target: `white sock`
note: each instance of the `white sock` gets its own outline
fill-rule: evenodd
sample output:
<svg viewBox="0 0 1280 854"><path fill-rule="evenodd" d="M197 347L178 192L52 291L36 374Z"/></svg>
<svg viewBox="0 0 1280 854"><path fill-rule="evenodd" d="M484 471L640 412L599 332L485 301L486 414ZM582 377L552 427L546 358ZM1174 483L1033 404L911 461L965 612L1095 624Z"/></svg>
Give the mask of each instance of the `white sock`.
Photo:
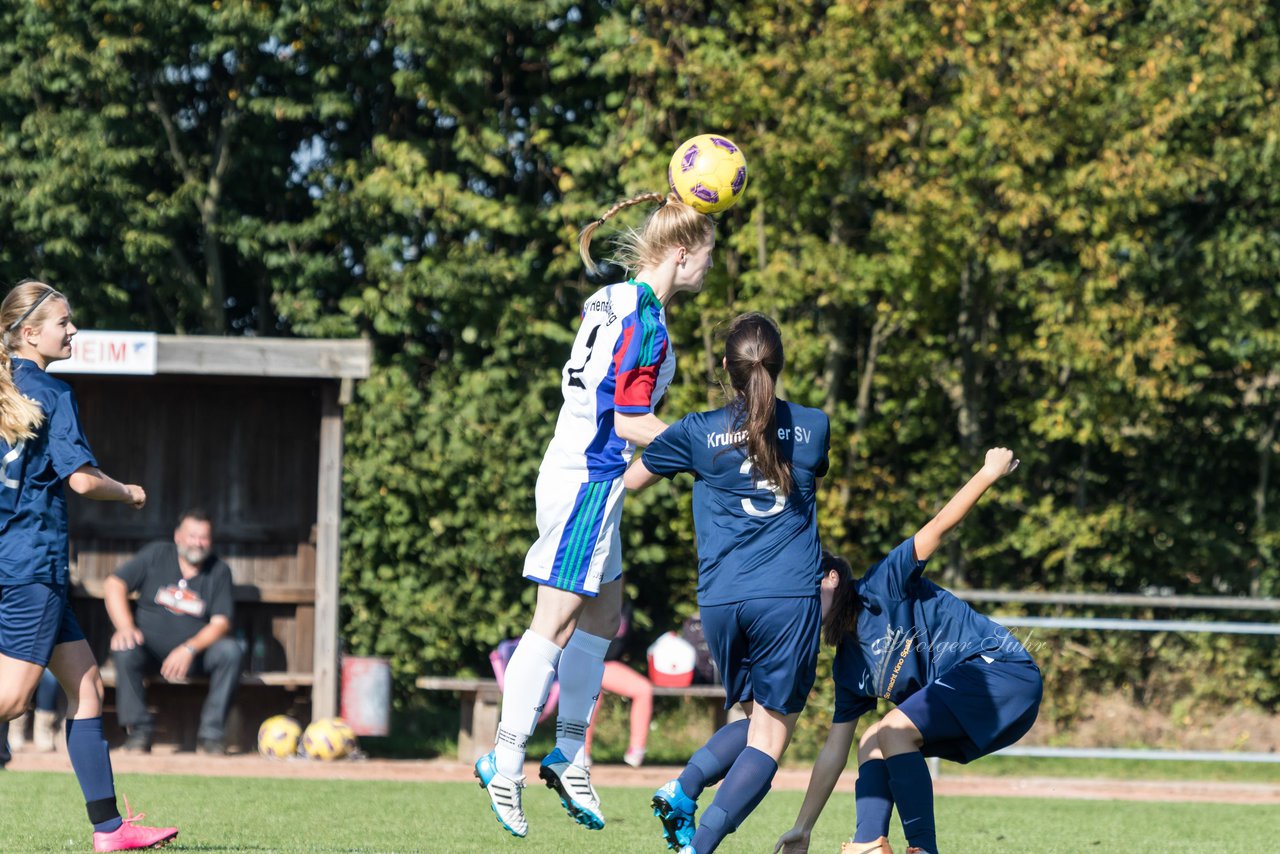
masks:
<svg viewBox="0 0 1280 854"><path fill-rule="evenodd" d="M495 749L495 762L498 772L510 778L522 777L527 740L534 730L547 698L563 650L551 641L529 630L523 635L505 670L502 712Z"/></svg>
<svg viewBox="0 0 1280 854"><path fill-rule="evenodd" d="M560 692L556 747L574 764L586 766L585 747L586 732L599 695L604 671L604 658L611 640L590 634L578 629L572 635L561 656L559 668Z"/></svg>

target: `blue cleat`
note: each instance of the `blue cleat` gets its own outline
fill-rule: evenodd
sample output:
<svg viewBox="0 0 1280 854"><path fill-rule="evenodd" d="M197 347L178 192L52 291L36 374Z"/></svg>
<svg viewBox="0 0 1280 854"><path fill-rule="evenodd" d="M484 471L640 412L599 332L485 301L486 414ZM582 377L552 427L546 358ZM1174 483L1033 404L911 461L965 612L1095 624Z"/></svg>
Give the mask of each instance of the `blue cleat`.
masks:
<svg viewBox="0 0 1280 854"><path fill-rule="evenodd" d="M697 808L696 802L685 794L678 780L671 780L656 791L652 799L653 814L660 819L664 835L669 849L685 854L693 851L691 845L696 829L695 816Z"/></svg>
<svg viewBox="0 0 1280 854"><path fill-rule="evenodd" d="M588 829L599 830L605 826L605 819L601 811L599 798L591 784L588 768L571 763L557 747L541 763L539 775L548 787L557 792L565 809L574 820Z"/></svg>
<svg viewBox="0 0 1280 854"><path fill-rule="evenodd" d="M497 771L493 751L477 760L474 772L482 787L488 794L492 811L503 828L516 837L526 837L528 830L528 825L522 807L522 790L524 786L524 778L513 779L505 776Z"/></svg>

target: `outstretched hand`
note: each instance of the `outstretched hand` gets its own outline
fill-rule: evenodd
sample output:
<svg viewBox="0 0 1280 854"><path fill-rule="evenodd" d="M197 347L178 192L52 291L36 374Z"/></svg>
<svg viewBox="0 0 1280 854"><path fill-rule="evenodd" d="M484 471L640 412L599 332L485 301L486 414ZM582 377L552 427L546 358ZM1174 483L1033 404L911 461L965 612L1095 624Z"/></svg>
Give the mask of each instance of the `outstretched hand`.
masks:
<svg viewBox="0 0 1280 854"><path fill-rule="evenodd" d="M793 827L778 838L773 854L807 854L809 848L810 834L797 827Z"/></svg>
<svg viewBox="0 0 1280 854"><path fill-rule="evenodd" d="M996 447L987 451L982 471L986 475L993 481L997 480L1013 472L1018 466L1020 461L1015 458L1012 451L1003 447Z"/></svg>

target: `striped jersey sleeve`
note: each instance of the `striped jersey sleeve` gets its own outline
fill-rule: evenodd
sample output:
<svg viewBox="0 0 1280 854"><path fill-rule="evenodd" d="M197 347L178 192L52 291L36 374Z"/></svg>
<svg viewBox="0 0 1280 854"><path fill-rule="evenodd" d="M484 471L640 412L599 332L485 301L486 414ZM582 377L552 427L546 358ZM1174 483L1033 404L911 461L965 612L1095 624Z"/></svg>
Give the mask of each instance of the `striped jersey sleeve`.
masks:
<svg viewBox="0 0 1280 854"><path fill-rule="evenodd" d="M614 409L625 414L643 414L652 412L654 394L660 368L669 348L668 334L661 317L660 305L648 290L644 289L635 313L626 318L613 353L616 382L614 393Z"/></svg>

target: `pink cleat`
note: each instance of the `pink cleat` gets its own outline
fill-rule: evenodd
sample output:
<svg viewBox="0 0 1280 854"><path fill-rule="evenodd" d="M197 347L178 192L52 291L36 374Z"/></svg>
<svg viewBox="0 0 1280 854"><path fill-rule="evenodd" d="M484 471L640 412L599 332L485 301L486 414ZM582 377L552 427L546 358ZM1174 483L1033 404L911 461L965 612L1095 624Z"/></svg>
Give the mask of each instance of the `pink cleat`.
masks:
<svg viewBox="0 0 1280 854"><path fill-rule="evenodd" d="M158 828L139 826L133 824L144 817L144 813L133 815L126 796L125 799L126 814L120 827L110 832L94 832L93 837L94 852L109 852L163 847L177 837L178 829L174 827Z"/></svg>

